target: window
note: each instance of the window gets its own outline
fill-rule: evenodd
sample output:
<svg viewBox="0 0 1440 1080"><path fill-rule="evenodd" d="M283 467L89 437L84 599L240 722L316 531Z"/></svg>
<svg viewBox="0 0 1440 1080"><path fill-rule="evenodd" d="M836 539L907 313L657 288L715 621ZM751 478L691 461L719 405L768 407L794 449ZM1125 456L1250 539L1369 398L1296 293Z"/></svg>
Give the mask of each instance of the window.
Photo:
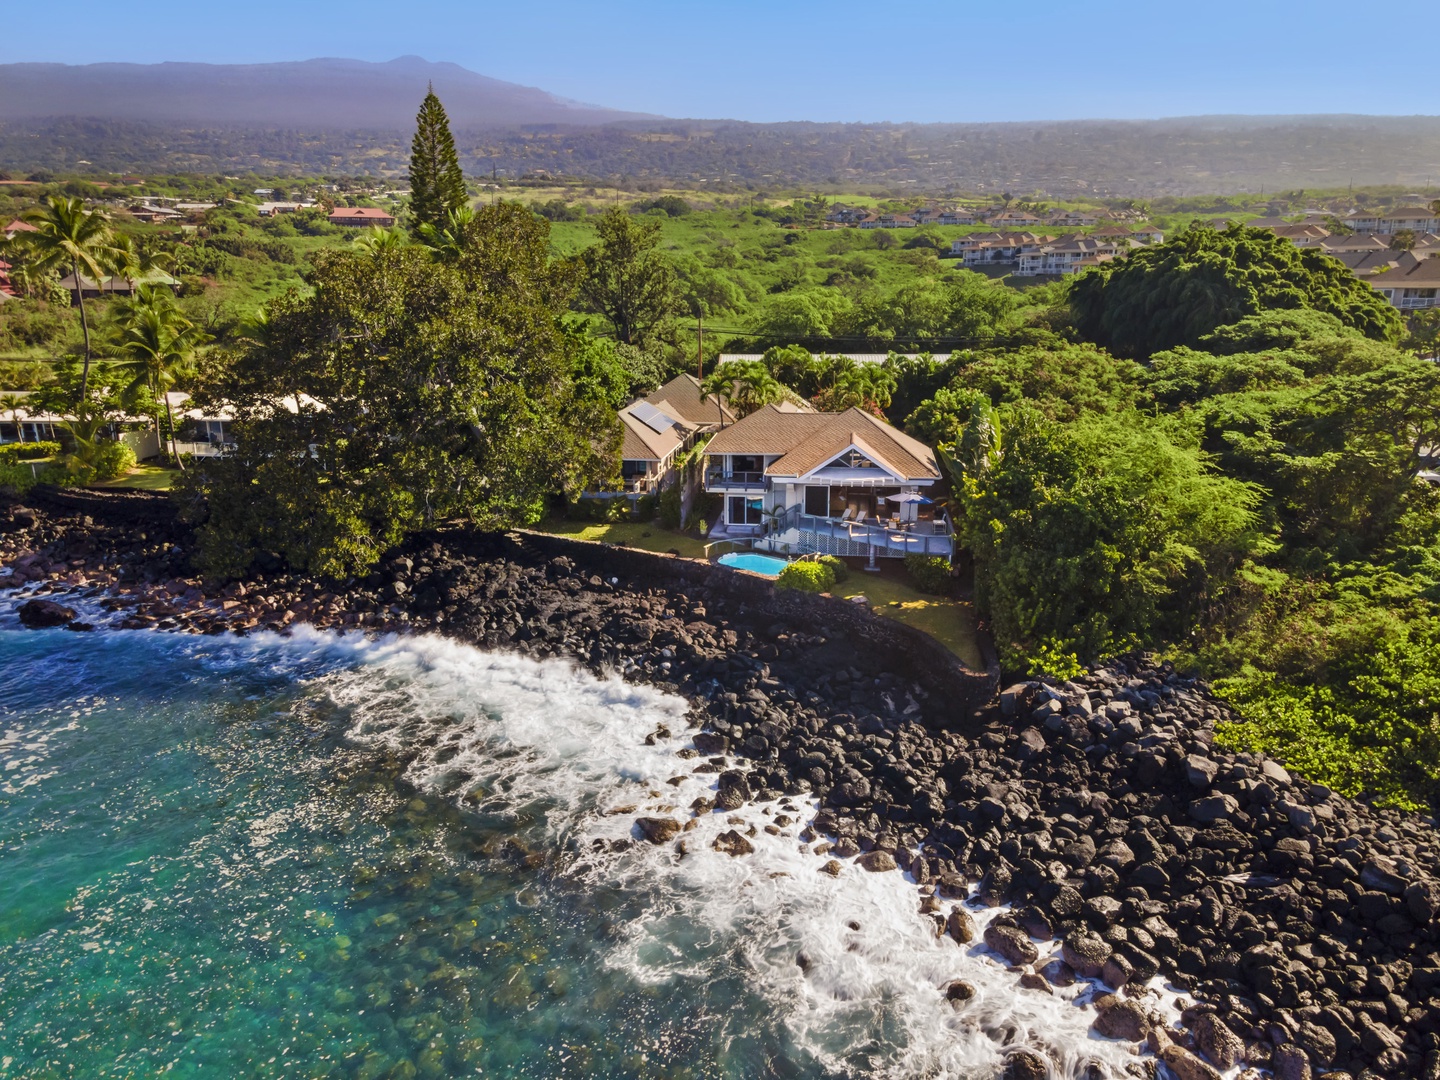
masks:
<svg viewBox="0 0 1440 1080"><path fill-rule="evenodd" d="M830 488L826 486L806 486L804 500L804 511L807 516L824 517L829 516L830 496Z"/></svg>
<svg viewBox="0 0 1440 1080"><path fill-rule="evenodd" d="M758 525L763 522L762 499L756 498L752 499L738 496L731 496L728 501L728 523L732 525Z"/></svg>

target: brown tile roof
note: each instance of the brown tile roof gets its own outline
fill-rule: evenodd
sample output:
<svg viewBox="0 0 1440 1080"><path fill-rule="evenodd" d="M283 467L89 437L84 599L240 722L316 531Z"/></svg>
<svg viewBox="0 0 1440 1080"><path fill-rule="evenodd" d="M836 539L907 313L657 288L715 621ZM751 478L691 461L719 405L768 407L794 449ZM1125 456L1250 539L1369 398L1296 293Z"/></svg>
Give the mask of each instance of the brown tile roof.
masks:
<svg viewBox="0 0 1440 1080"><path fill-rule="evenodd" d="M941 475L933 451L919 441L856 407L841 413L791 413L767 406L717 433L706 449L709 454L760 454L780 457L765 470L770 476L800 476L809 473L855 444L863 453L907 479L934 479Z"/></svg>
<svg viewBox="0 0 1440 1080"><path fill-rule="evenodd" d="M33 232L38 231L37 226L17 218L6 225L3 231L7 234L18 232Z"/></svg>
<svg viewBox="0 0 1440 1080"><path fill-rule="evenodd" d="M1389 272L1372 276L1366 279L1368 284L1377 289L1404 288L1433 288L1440 287L1440 257L1415 259L1414 264L1407 267L1403 261Z"/></svg>
<svg viewBox="0 0 1440 1080"><path fill-rule="evenodd" d="M720 409L724 408L724 422L733 422L734 415L729 408L717 404L716 399L703 395L700 382L692 375L683 372L647 396L644 400L672 416L698 426L714 425L721 422Z"/></svg>
<svg viewBox="0 0 1440 1080"><path fill-rule="evenodd" d="M631 413L633 405L619 411L619 416L624 429L621 456L625 460L650 460L661 461L682 447L691 429L681 423L677 423L662 431L657 431Z"/></svg>

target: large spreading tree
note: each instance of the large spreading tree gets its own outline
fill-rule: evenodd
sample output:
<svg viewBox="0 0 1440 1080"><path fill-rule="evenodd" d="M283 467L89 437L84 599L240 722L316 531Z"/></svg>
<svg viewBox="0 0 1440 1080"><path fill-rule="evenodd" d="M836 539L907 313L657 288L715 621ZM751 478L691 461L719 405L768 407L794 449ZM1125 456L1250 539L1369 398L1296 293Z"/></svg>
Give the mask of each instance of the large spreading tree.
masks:
<svg viewBox="0 0 1440 1080"><path fill-rule="evenodd" d="M1076 280L1069 294L1079 333L1119 355L1139 359L1176 346L1193 346L1214 329L1269 310L1313 310L1326 313L1375 340L1398 341L1403 323L1395 309L1337 260L1314 249L1301 249L1267 231L1236 226L1224 231L1195 226L1176 237L1090 271Z"/></svg>
<svg viewBox="0 0 1440 1080"><path fill-rule="evenodd" d="M580 260L583 272L579 293L584 309L601 315L610 323L617 341L642 348L665 338L674 318L683 308L674 268L666 254L659 250L660 224L614 208L601 216L595 225L600 242L581 253Z"/></svg>
<svg viewBox="0 0 1440 1080"><path fill-rule="evenodd" d="M296 569L336 576L363 572L407 532L453 518L497 529L536 521L551 491L578 492L611 476L618 460L618 425L608 397L582 376L582 341L562 323L573 289L573 268L549 258L548 223L517 204L484 208L465 224L455 257L440 259L422 245L380 245L370 251L327 252L317 257L310 294L291 293L270 304L264 329L210 392L235 407L236 452L194 468L183 489L191 517L201 521L199 558L212 575L239 575L257 561L276 556Z"/></svg>
<svg viewBox="0 0 1440 1080"><path fill-rule="evenodd" d="M466 205L467 195L455 145L444 108L431 85L418 113L409 172L411 225L417 236L426 225L442 232L449 223L449 216Z"/></svg>

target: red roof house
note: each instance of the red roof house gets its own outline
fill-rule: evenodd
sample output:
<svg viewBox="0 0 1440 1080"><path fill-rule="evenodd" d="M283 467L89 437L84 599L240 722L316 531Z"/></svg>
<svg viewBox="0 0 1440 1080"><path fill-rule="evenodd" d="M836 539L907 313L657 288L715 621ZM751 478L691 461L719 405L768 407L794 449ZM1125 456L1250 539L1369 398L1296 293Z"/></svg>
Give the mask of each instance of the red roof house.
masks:
<svg viewBox="0 0 1440 1080"><path fill-rule="evenodd" d="M338 207L327 216L331 224L346 226L377 226L387 229L395 224L395 218L390 212L376 208L352 208Z"/></svg>

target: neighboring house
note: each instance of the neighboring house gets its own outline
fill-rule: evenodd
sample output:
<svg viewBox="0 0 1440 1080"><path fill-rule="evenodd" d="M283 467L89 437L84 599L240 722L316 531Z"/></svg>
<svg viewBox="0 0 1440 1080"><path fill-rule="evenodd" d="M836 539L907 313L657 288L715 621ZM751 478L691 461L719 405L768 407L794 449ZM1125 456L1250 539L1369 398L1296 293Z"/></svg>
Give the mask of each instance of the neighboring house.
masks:
<svg viewBox="0 0 1440 1080"><path fill-rule="evenodd" d="M858 364L875 363L883 363L892 355L902 359L913 360L925 355L936 361L947 361L952 354L948 352L937 352L929 354L909 353L860 353L856 352L842 353L827 352L819 355L844 357ZM721 353L718 360L721 364L733 361L763 361L764 353Z"/></svg>
<svg viewBox="0 0 1440 1080"><path fill-rule="evenodd" d="M1153 226L1140 226L1129 233L1129 237L1144 244L1161 243L1164 239L1164 234L1162 230Z"/></svg>
<svg viewBox="0 0 1440 1080"><path fill-rule="evenodd" d="M1417 257L1410 253L1399 253L1401 257L1392 269L1363 278L1369 285L1383 296L1396 308L1405 312L1432 309L1440 306L1440 257Z"/></svg>
<svg viewBox="0 0 1440 1080"><path fill-rule="evenodd" d="M1368 233L1362 234L1358 233L1347 236L1330 235L1320 241L1319 247L1328 254L1337 255L1356 253L1366 253L1389 250L1389 235Z"/></svg>
<svg viewBox="0 0 1440 1080"><path fill-rule="evenodd" d="M258 188L253 191L253 195L257 197L266 198L274 194L274 189L268 188Z"/></svg>
<svg viewBox="0 0 1440 1080"><path fill-rule="evenodd" d="M792 553L819 552L840 555L901 557L912 552L952 556L953 528L925 495L943 476L934 452L926 445L857 407L838 413L789 412L767 405L715 434L706 447L705 491L723 495L723 513L711 536L753 538L755 548Z"/></svg>
<svg viewBox="0 0 1440 1080"><path fill-rule="evenodd" d="M856 224L870 214L865 209L837 203L826 216L826 220L833 223L848 225Z"/></svg>
<svg viewBox="0 0 1440 1080"><path fill-rule="evenodd" d="M984 216L982 210L957 208L943 211L939 216L938 224L949 226L975 225L984 223Z"/></svg>
<svg viewBox="0 0 1440 1080"><path fill-rule="evenodd" d="M1072 236L1019 253L1015 276L1066 275L1076 273L1083 262L1086 267L1111 260L1122 251L1131 249L1132 243L1129 239L1097 239L1093 237Z"/></svg>
<svg viewBox="0 0 1440 1080"><path fill-rule="evenodd" d="M1023 254L1037 250L1042 246L1058 239L1053 236L1024 233L991 233L962 238L952 244L952 251L960 253L964 266L1017 263Z"/></svg>
<svg viewBox="0 0 1440 1080"><path fill-rule="evenodd" d="M1006 210L992 215L988 219L988 224L999 227L1026 227L1037 226L1041 224L1040 219L1028 213L1021 211Z"/></svg>
<svg viewBox="0 0 1440 1080"><path fill-rule="evenodd" d="M699 382L693 375L681 374L652 393L618 410L623 430L621 474L623 494L636 496L655 493L677 481L674 467L678 458L693 447L700 437L734 421L734 414L723 401L704 395Z"/></svg>
<svg viewBox="0 0 1440 1080"><path fill-rule="evenodd" d="M1408 207L1393 210L1387 213L1382 220L1382 231L1392 234L1402 230L1408 230L1421 234L1440 231L1440 216L1425 207Z"/></svg>
<svg viewBox="0 0 1440 1080"><path fill-rule="evenodd" d="M887 214L869 214L859 220L858 227L862 229L887 228L912 228L918 226L916 221L911 215L885 213Z"/></svg>
<svg viewBox="0 0 1440 1080"><path fill-rule="evenodd" d="M11 269L11 264L4 260L0 260L0 302L12 298L18 295L10 279L9 273Z"/></svg>
<svg viewBox="0 0 1440 1080"><path fill-rule="evenodd" d="M376 208L336 208L327 216L331 224L350 227L360 227L377 226L383 228L391 228L395 223L395 218L390 212Z"/></svg>
<svg viewBox="0 0 1440 1080"><path fill-rule="evenodd" d="M7 240L11 239L19 233L39 231L37 227L29 223L17 218L5 226L4 231L4 235Z"/></svg>
<svg viewBox="0 0 1440 1080"><path fill-rule="evenodd" d="M275 216L279 214L296 213L304 204L299 202L279 201L267 201L259 204L257 208L257 215L263 217Z"/></svg>
<svg viewBox="0 0 1440 1080"><path fill-rule="evenodd" d="M78 277L79 288L75 274L65 275L57 284L71 293L72 304L78 304L81 288L85 298L105 296L128 296L141 285L164 285L176 293L181 284L179 280L159 270L154 270L129 280L118 275L102 277L98 282L82 274Z"/></svg>
<svg viewBox="0 0 1440 1080"><path fill-rule="evenodd" d="M161 224L180 220L185 216L178 211L169 208L151 204L143 204L129 208L128 213L137 220L155 224Z"/></svg>
<svg viewBox="0 0 1440 1080"><path fill-rule="evenodd" d="M1080 227L1087 227L1097 225L1100 219L1094 211L1074 210L1066 210L1057 208L1051 211L1047 221L1048 225L1067 228Z"/></svg>
<svg viewBox="0 0 1440 1080"><path fill-rule="evenodd" d="M1314 247L1318 246L1331 235L1329 230L1320 225L1288 224L1276 228L1272 230L1277 237L1288 240L1298 247Z"/></svg>

